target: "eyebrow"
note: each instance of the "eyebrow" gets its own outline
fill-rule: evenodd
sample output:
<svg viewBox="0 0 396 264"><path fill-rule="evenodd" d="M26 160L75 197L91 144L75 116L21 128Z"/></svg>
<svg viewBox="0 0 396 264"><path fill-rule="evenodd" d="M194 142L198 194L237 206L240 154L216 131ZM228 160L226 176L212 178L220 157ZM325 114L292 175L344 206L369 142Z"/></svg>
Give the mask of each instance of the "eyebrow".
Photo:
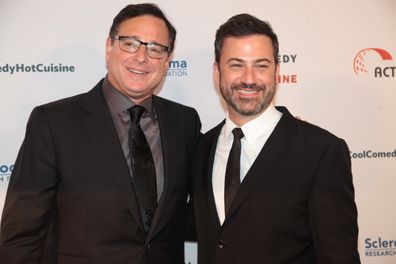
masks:
<svg viewBox="0 0 396 264"><path fill-rule="evenodd" d="M133 38L146 43L156 44L164 47L168 47L166 45L159 43L156 41L147 41L147 42L142 40L139 36L133 35L120 35L118 36L123 36L129 38Z"/></svg>
<svg viewBox="0 0 396 264"><path fill-rule="evenodd" d="M242 59L238 58L231 58L227 60L227 63L233 62L235 61L241 63L246 62ZM269 63L273 62L269 59L265 58L260 58L262 59L258 59L254 61L254 63L258 63L265 62Z"/></svg>

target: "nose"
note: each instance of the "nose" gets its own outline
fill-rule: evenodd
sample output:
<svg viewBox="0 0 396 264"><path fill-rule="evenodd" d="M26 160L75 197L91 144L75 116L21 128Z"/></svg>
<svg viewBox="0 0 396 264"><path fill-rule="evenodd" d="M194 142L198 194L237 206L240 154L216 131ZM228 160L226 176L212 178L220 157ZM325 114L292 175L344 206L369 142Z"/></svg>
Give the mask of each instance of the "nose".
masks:
<svg viewBox="0 0 396 264"><path fill-rule="evenodd" d="M256 83L256 75L253 68L251 67L245 67L244 71L242 72L241 81L242 82L248 84L252 84Z"/></svg>
<svg viewBox="0 0 396 264"><path fill-rule="evenodd" d="M135 54L135 59L138 63L142 63L146 62L148 57L147 52L147 47L143 45L141 45L135 53L134 56Z"/></svg>

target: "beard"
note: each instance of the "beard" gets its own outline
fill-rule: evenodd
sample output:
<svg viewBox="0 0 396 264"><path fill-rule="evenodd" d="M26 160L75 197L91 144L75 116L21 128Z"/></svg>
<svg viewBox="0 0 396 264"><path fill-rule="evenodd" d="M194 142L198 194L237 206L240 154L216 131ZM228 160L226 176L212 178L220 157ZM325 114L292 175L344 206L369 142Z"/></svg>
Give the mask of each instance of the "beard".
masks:
<svg viewBox="0 0 396 264"><path fill-rule="evenodd" d="M245 83L237 84L233 84L229 87L225 87L225 86L221 84L221 78L220 81L220 91L228 106L234 109L238 113L245 116L253 116L258 114L264 112L271 103L275 95L276 91L276 84L273 85L273 87L267 87L266 85L250 84L243 84ZM258 97L252 98L242 98L238 97L237 92L238 89L242 89L246 91L250 90L259 92L262 94Z"/></svg>

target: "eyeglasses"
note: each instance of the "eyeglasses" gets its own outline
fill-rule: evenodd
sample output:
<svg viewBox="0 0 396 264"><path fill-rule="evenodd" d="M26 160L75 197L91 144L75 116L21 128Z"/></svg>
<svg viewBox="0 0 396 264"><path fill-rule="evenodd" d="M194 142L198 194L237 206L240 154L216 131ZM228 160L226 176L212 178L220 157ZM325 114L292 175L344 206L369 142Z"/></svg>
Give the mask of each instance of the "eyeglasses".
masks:
<svg viewBox="0 0 396 264"><path fill-rule="evenodd" d="M146 46L146 50L147 54L150 58L159 59L161 59L165 57L169 52L169 47L153 42L144 42L134 37L128 36L114 36L113 39L115 39L119 41L119 45L120 49L126 52L133 53L137 52L141 45L142 45Z"/></svg>

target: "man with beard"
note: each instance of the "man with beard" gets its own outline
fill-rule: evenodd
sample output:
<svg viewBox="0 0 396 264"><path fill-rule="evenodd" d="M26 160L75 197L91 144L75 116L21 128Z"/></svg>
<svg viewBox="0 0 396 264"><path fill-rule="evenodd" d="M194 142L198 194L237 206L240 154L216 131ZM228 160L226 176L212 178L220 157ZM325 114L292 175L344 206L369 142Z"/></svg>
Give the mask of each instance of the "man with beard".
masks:
<svg viewBox="0 0 396 264"><path fill-rule="evenodd" d="M227 118L203 136L198 143L195 159L193 202L198 242L198 261L202 264L240 264L323 263L351 264L360 263L357 247L358 227L350 160L348 147L343 140L316 126L294 118L285 107L275 107L273 102L279 73L278 54L279 49L277 37L268 24L248 14L240 14L231 18L217 30L215 44L214 78L227 105Z"/></svg>

